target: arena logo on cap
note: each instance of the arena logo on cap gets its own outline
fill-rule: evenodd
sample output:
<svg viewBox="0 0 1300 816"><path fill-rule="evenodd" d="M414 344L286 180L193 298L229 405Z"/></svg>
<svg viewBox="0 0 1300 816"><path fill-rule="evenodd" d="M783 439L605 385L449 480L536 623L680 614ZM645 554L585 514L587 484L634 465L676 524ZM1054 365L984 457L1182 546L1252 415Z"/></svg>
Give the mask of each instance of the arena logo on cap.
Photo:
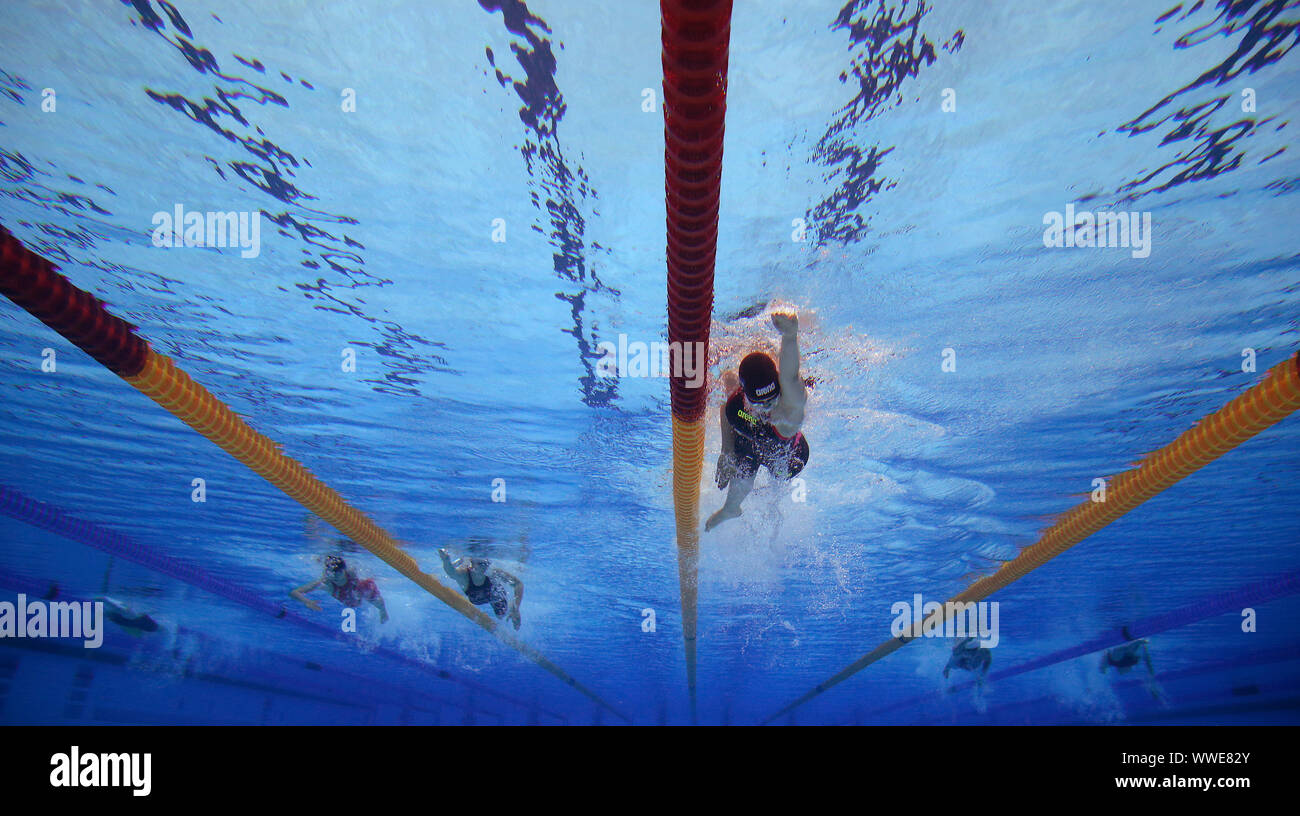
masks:
<svg viewBox="0 0 1300 816"><path fill-rule="evenodd" d="M619 334L617 344L609 341L601 341L596 348L603 355L594 368L597 376L614 378L633 377L683 377L688 387L697 388L703 385L705 377L706 353L705 344L701 342L671 342L655 341L648 343L640 341L629 342L626 334Z"/></svg>

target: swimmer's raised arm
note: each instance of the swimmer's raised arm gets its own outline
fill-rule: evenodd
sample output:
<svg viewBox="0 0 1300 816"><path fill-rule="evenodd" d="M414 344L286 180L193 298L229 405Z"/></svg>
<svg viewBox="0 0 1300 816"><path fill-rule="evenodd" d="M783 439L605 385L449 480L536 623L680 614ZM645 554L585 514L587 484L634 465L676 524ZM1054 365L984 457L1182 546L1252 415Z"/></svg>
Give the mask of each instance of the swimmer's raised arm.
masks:
<svg viewBox="0 0 1300 816"><path fill-rule="evenodd" d="M454 580L464 589L467 584L468 578L465 570L459 568L445 548L439 548L438 552L441 559L443 568L445 573Z"/></svg>
<svg viewBox="0 0 1300 816"><path fill-rule="evenodd" d="M781 333L782 337L778 363L781 392L780 412L787 415L784 419L798 427L802 422L804 406L807 400L806 390L800 370L800 355L798 341L798 320L795 314L775 313L771 315L773 324Z"/></svg>

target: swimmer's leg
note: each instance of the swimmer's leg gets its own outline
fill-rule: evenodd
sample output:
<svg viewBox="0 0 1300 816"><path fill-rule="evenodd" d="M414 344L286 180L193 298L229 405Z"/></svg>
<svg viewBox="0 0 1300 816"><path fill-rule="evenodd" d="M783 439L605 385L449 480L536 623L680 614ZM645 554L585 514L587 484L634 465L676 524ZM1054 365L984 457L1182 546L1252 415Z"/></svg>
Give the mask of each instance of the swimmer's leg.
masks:
<svg viewBox="0 0 1300 816"><path fill-rule="evenodd" d="M746 476L734 475L728 484L728 494L723 506L706 521L705 532L709 531L724 521L738 517L742 514L741 504L751 491L754 483L754 474Z"/></svg>

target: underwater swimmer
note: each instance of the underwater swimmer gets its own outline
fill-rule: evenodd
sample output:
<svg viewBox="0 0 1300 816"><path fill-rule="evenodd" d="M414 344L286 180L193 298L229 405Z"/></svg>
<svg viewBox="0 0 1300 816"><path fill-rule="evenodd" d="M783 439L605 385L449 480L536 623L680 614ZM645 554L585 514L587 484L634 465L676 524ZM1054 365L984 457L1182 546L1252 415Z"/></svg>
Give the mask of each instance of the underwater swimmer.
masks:
<svg viewBox="0 0 1300 816"><path fill-rule="evenodd" d="M342 557L335 555L327 555L324 560L323 576L315 581L292 590L290 594L293 598L314 611L321 611L320 603L305 596L322 585L326 586L332 596L346 607L356 607L365 602L369 602L380 611L380 623L386 623L389 617L382 597L373 579L359 579L354 569L348 566Z"/></svg>
<svg viewBox="0 0 1300 816"><path fill-rule="evenodd" d="M147 633L151 633L159 630L159 625L148 614L135 612L127 605L107 596L98 596L93 600L104 603L104 614L107 619L135 637L140 637Z"/></svg>
<svg viewBox="0 0 1300 816"><path fill-rule="evenodd" d="M977 683L982 685L991 665L991 649L981 647L975 637L968 637L960 640L954 645L951 656L943 672L944 678L948 678L951 669L955 668L975 672L977 676Z"/></svg>
<svg viewBox="0 0 1300 816"><path fill-rule="evenodd" d="M490 605L497 618L508 617L516 631L521 627L520 608L524 592L523 583L516 577L493 566L488 559L464 557L454 561L446 549L440 548L439 552L444 570L457 584L473 605ZM513 587L513 599L506 593L507 584Z"/></svg>
<svg viewBox="0 0 1300 816"><path fill-rule="evenodd" d="M103 580L101 594L92 600L103 604L103 617L134 637L140 637L145 634L158 631L160 625L148 614L134 611L128 604L108 596L111 576L115 561L110 555ZM53 600L59 594L59 587L53 583L46 595L46 600Z"/></svg>
<svg viewBox="0 0 1300 816"><path fill-rule="evenodd" d="M1140 662L1144 662L1149 674L1154 674L1149 654L1148 643L1147 639L1138 639L1106 651L1101 658L1100 672L1105 673L1110 668L1114 668L1121 674L1125 674Z"/></svg>
<svg viewBox="0 0 1300 816"><path fill-rule="evenodd" d="M781 334L780 366L762 352L751 353L742 360L738 372L741 387L732 392L721 411L721 450L714 475L718 488L728 490L724 505L707 520L704 530L709 531L724 521L742 515L741 505L752 489L759 466L767 467L773 478L788 480L800 472L809 460L810 448L800 429L804 419L807 392L799 371L798 322L796 314L774 313L771 320Z"/></svg>
<svg viewBox="0 0 1300 816"><path fill-rule="evenodd" d="M1164 696L1155 680L1155 675L1149 652L1148 640L1141 638L1108 650L1102 656L1099 671L1104 674L1108 668L1114 668L1120 674L1126 674L1140 662L1144 663L1147 673L1144 685L1153 698L1163 702ZM1127 637L1127 628L1124 633Z"/></svg>

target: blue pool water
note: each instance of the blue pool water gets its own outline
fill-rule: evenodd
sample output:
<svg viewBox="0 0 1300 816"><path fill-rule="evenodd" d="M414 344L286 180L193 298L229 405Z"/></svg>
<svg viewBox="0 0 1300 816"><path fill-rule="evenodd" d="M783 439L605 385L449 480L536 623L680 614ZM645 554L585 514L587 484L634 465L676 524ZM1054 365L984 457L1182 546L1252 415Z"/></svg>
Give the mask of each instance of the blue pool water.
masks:
<svg viewBox="0 0 1300 816"><path fill-rule="evenodd" d="M0 223L131 324L160 351L404 543L424 569L439 575L437 547L492 559L526 584L521 637L636 724L690 722L673 517L667 379L602 377L599 343L666 339L659 4L492 0L427 3L19 2L0 21ZM714 381L752 347L775 349L772 310L797 310L809 390L806 502L762 475L742 517L701 538L698 722L756 724L889 638L894 602L947 599L1012 556L1094 488L1241 393L1300 347L1294 119L1300 111L1300 2L939 2L738 2L733 18L711 362ZM135 638L113 627L98 651L71 641L0 639L0 723L610 723L619 721L362 550L311 524L304 509L7 300L0 302L0 484L313 621L299 626L21 520L0 515L0 599L113 597L157 619L159 631ZM1300 568L1300 418L1288 417L1002 592L994 672ZM1257 604L1250 633L1239 608L1150 637L1161 701L1133 674L1100 673L1095 652L971 690L941 676L952 642L925 638L868 667L778 723L1297 723L1300 598L1291 593ZM341 605L326 596L318 613L288 599L339 550L382 590L392 620L362 610L356 634L339 638ZM1150 249L1044 246L1044 216L1068 207L1150 214ZM183 210L260 212L259 250L154 246L154 214ZM701 512L722 504L711 475L719 444L713 391Z"/></svg>

